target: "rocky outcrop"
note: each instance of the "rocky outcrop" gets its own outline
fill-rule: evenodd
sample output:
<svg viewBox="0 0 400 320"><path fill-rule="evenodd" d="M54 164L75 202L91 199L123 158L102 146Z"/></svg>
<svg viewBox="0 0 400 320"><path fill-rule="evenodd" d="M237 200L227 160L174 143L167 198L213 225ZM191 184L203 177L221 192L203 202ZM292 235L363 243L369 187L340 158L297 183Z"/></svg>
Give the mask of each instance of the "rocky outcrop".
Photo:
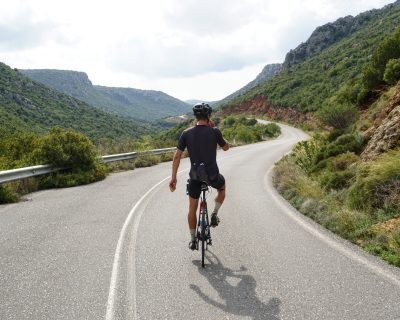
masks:
<svg viewBox="0 0 400 320"><path fill-rule="evenodd" d="M390 98L388 106L374 116L374 125L365 132L364 131L364 136L368 142L366 147L361 155L364 160L368 160L380 154L400 145L400 82L397 86L397 92Z"/></svg>
<svg viewBox="0 0 400 320"><path fill-rule="evenodd" d="M381 9L371 10L360 14L355 17L351 16L347 16L339 19L332 23L329 23L319 27L314 31L306 42L302 43L297 47L287 53L283 66L286 68L299 63L305 60L311 56L319 52L348 35L360 29L364 24L380 15L395 6L400 6L400 1L398 0L395 3L388 5Z"/></svg>
<svg viewBox="0 0 400 320"><path fill-rule="evenodd" d="M400 105L393 109L379 127L375 129L366 147L361 155L362 159L367 160L372 158L395 147L400 145Z"/></svg>

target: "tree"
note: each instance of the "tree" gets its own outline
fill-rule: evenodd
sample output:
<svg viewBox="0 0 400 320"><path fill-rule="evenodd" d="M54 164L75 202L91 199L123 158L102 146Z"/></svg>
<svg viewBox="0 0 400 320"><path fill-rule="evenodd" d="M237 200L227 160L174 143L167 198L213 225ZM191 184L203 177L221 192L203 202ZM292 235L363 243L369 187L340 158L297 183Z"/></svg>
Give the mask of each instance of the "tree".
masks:
<svg viewBox="0 0 400 320"><path fill-rule="evenodd" d="M387 83L392 85L396 83L400 78L400 59L390 59L386 65L384 76L384 79Z"/></svg>

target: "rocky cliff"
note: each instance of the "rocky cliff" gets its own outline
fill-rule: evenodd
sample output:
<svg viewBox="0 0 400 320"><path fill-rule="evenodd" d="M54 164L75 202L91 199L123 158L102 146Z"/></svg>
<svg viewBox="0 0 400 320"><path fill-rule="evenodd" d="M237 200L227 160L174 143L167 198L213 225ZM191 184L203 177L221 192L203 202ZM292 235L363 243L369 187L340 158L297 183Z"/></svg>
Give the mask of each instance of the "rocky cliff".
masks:
<svg viewBox="0 0 400 320"><path fill-rule="evenodd" d="M396 91L390 99L388 105L375 115L374 125L365 132L364 137L369 141L361 156L365 161L373 158L378 155L396 147L400 145L400 82L396 87Z"/></svg>
<svg viewBox="0 0 400 320"><path fill-rule="evenodd" d="M395 2L395 3L388 5L381 9L376 9L361 13L355 17L351 16L347 16L339 19L334 22L326 24L317 28L311 35L306 42L302 43L297 47L287 53L283 66L286 68L299 63L305 60L309 57L319 52L348 35L360 29L364 24L373 19L379 18L379 16L390 10L395 6L400 6L400 0Z"/></svg>

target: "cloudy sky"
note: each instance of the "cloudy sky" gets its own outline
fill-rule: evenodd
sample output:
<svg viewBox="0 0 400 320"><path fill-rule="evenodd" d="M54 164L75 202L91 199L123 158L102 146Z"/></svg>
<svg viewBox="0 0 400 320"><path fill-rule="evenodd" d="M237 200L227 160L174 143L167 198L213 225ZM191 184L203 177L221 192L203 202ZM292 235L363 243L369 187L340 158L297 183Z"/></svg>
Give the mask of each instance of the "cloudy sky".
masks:
<svg viewBox="0 0 400 320"><path fill-rule="evenodd" d="M217 100L226 96L255 78L265 64L283 61L287 51L306 40L316 27L346 15L354 15L373 8L379 8L395 0L155 0L94 0L0 0L0 60L14 68L26 69L43 68L85 71L94 84L161 90L182 100L190 99Z"/></svg>

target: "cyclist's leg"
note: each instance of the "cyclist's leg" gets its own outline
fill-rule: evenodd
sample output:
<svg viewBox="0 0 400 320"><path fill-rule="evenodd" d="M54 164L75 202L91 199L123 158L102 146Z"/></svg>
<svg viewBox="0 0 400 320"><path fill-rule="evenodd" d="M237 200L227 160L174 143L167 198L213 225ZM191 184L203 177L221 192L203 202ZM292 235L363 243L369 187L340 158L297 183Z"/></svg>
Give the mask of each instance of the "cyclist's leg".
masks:
<svg viewBox="0 0 400 320"><path fill-rule="evenodd" d="M201 191L201 185L197 181L189 180L188 188L189 200L188 220L188 224L189 226L191 238L191 242L195 241L196 235L196 223L197 225L196 213L198 205L198 203Z"/></svg>
<svg viewBox="0 0 400 320"><path fill-rule="evenodd" d="M217 194L215 198L215 206L211 216L211 225L215 227L216 226L218 225L219 221L217 215L220 208L225 199L226 191L226 185L224 177L220 174L219 174L218 178L210 184L213 188L217 189Z"/></svg>
<svg viewBox="0 0 400 320"><path fill-rule="evenodd" d="M198 198L196 199L189 196L189 204L188 217L188 221L189 229L191 230L196 229L196 225L197 221L196 214L197 209L199 200Z"/></svg>

